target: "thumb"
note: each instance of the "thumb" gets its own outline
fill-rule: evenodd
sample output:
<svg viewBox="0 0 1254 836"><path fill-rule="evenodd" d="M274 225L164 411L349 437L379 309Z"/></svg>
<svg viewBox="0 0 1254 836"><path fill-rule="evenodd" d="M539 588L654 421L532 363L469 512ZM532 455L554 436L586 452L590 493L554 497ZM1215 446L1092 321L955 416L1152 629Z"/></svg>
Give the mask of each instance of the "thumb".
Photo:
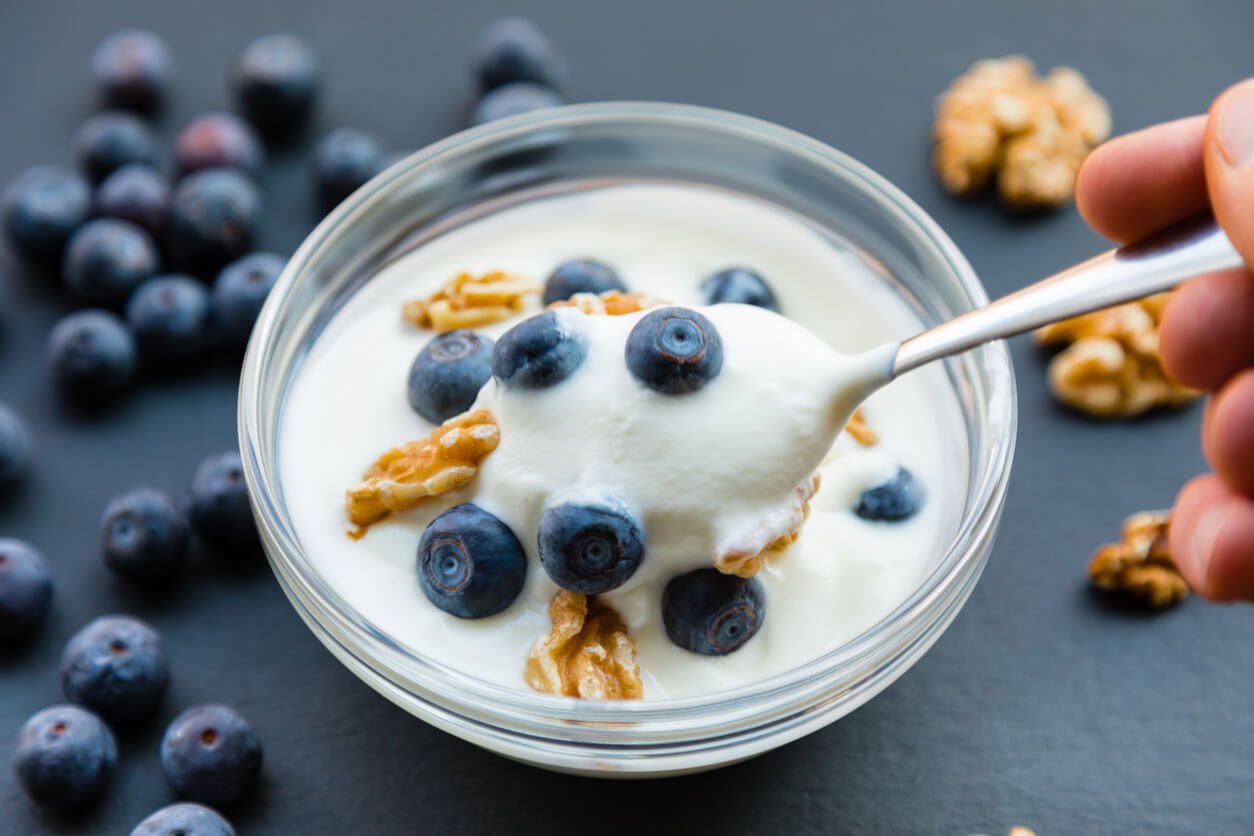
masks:
<svg viewBox="0 0 1254 836"><path fill-rule="evenodd" d="M1248 265L1254 266L1254 78L1233 85L1217 98L1211 108L1205 134L1204 151L1205 172L1211 203L1218 221Z"/></svg>

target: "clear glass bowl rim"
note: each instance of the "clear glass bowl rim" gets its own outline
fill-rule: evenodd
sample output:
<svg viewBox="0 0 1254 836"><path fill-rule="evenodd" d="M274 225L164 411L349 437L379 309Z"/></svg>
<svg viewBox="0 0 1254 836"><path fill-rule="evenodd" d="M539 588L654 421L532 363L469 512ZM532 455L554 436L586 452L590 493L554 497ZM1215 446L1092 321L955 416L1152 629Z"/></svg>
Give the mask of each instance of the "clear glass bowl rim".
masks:
<svg viewBox="0 0 1254 836"><path fill-rule="evenodd" d="M286 593L303 617L332 632L334 642L391 685L421 700L436 698L437 712L456 705L494 708L487 713L497 719L519 716L542 718L552 729L571 723L595 727L609 740L621 734L637 735L651 724L672 728L726 711L735 714L759 701L802 690L805 685L854 671L861 661L908 627L939 615L955 586L974 582L982 568L1004 503L1014 445L1017 407L1010 355L1002 342L982 346L990 390L981 405L992 411L986 425L996 428L995 449L980 470L968 509L937 567L914 593L882 620L851 641L796 669L718 694L679 699L597 702L533 693L479 680L424 659L372 627L309 567L288 524L275 511L277 476L259 453L259 441L276 429L262 425L262 370L286 303L323 251L352 219L368 211L380 194L401 182L410 181L454 155L487 145L597 122L627 122L724 131L821 164L827 171L878 199L897 224L913 227L942 258L955 282L974 306L988 302L987 295L966 258L930 216L895 186L855 159L805 135L759 119L708 108L651 102L601 102L550 109L490 123L443 139L393 165L343 202L314 229L287 263L257 321L241 371L238 424L244 468L266 554Z"/></svg>

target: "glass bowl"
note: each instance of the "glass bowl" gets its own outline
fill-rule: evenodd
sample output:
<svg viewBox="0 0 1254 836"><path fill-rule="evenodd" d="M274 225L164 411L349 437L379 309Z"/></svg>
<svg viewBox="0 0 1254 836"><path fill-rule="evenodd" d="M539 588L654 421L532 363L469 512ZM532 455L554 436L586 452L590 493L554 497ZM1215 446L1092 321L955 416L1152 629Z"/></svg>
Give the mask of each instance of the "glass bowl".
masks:
<svg viewBox="0 0 1254 836"><path fill-rule="evenodd" d="M484 214L542 195L625 182L697 183L752 195L798 214L871 266L929 322L948 318L987 302L985 291L962 254L929 217L894 186L848 156L803 135L751 118L695 107L645 103L598 103L527 114L460 133L398 162L351 196L322 222L292 257L260 315L245 359L239 399L239 429L247 481L268 560L293 606L322 643L356 675L396 704L434 726L510 758L556 770L621 777L676 774L729 764L780 746L837 720L886 688L930 647L964 605L987 560L1005 499L1016 426L1016 403L1011 364L1004 344L987 345L947 362L947 374L961 408L969 444L967 486L960 522L930 576L888 616L850 642L794 670L725 692L696 698L621 702L590 702L517 690L476 679L426 659L374 626L351 607L315 572L290 521L279 471L278 427L290 385L314 339L344 302L398 255Z"/></svg>

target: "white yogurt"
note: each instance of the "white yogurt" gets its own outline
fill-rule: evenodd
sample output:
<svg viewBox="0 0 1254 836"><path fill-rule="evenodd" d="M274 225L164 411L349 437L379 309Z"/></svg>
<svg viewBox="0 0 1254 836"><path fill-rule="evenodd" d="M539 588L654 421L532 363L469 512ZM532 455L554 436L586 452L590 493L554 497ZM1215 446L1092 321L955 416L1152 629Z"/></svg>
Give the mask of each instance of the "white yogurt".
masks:
<svg viewBox="0 0 1254 836"><path fill-rule="evenodd" d="M534 536L544 504L553 494L580 489L614 493L643 520L648 546L645 560L627 584L602 598L621 614L635 641L647 700L722 691L794 668L857 636L906 599L934 565L960 517L967 453L956 401L939 366L915 372L872 395L864 409L881 442L865 449L843 434L825 451L838 427L830 396L838 360L818 339L846 355L910 335L921 327L906 305L867 265L788 213L744 197L693 187L636 184L539 200L474 221L398 259L346 304L322 333L298 373L281 419L280 468L286 502L304 550L328 583L380 630L436 662L495 683L526 689L522 674L530 645L550 628L547 609L556 588L539 565ZM703 308L723 336L724 371L701 391L677 397L653 393L633 381L621 357L627 332L643 315L588 317L566 310L592 332L588 356L574 377L549 391L517 393L486 385L478 404L492 409L502 429L500 442L469 487L374 525L359 543L348 539L343 496L384 449L425 435L433 428L407 405L405 380L412 359L432 335L402 322L402 302L427 295L457 272L501 269L542 280L558 263L574 257L592 257L615 267L629 287L679 304L700 305L699 281L725 266L751 266L771 283L783 313L813 334L763 311L737 305ZM767 618L755 638L727 657L700 657L670 644L660 621L661 590L673 575L709 564L713 553L786 502L820 458L822 483L800 537L758 573L767 595ZM492 618L464 621L439 610L423 596L415 569L416 543L427 521L450 506L471 500L510 525L528 552L526 587L512 607ZM920 512L906 523L860 521L850 510L863 490L884 482L902 464L925 484L929 498ZM477 330L496 338L516 321Z"/></svg>

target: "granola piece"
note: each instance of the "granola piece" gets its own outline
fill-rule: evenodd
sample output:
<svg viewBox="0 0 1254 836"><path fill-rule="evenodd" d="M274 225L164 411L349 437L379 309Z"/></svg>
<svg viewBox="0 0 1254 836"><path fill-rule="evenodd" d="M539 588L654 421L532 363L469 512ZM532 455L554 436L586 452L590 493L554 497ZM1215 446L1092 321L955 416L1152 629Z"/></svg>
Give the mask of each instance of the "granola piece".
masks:
<svg viewBox="0 0 1254 836"><path fill-rule="evenodd" d="M867 422L862 408L857 408L844 429L860 444L865 447L873 446L878 443L878 435Z"/></svg>
<svg viewBox="0 0 1254 836"><path fill-rule="evenodd" d="M782 550L796 540L809 514L810 502L820 485L820 477L817 472L795 489L792 506L782 512L775 513L760 521L752 531L735 536L732 545L721 548L714 558L714 566L721 572L744 578L752 577L761 569L768 557Z"/></svg>
<svg viewBox="0 0 1254 836"><path fill-rule="evenodd" d="M551 633L539 638L532 647L525 668L525 679L532 688L540 692L591 699L637 699L643 697L643 688L635 658L636 647L619 615L596 598L560 589L550 603Z"/></svg>
<svg viewBox="0 0 1254 836"><path fill-rule="evenodd" d="M480 410L451 418L433 431L429 437L413 441L385 452L365 475L363 482L347 491L346 506L349 520L359 528L351 535L356 539L363 535L367 527L392 512L413 508L424 499L462 488L476 476L480 462L499 444L499 427L489 411Z"/></svg>
<svg viewBox="0 0 1254 836"><path fill-rule="evenodd" d="M1158 327L1170 293L1165 293L1048 325L1038 330L1036 339L1044 345L1071 343L1050 361L1048 373L1051 388L1057 398L1065 404L1090 415L1102 417L1131 417L1161 406L1174 407L1189 403L1201 394L1168 380L1161 364L1158 343Z"/></svg>
<svg viewBox="0 0 1254 836"><path fill-rule="evenodd" d="M576 307L586 314L593 315L625 315L665 304L663 300L646 293L638 292L627 293L619 290L610 290L600 293L576 293L567 299L551 303L547 308Z"/></svg>
<svg viewBox="0 0 1254 836"><path fill-rule="evenodd" d="M1103 545L1096 553L1089 566L1090 579L1097 588L1144 602L1156 610L1181 602L1189 593L1188 585L1180 574L1168 548L1167 537L1171 516L1169 511L1139 512L1124 521L1122 543Z"/></svg>
<svg viewBox="0 0 1254 836"><path fill-rule="evenodd" d="M432 329L441 333L459 328L472 328L505 320L522 312L529 298L538 295L541 289L538 282L502 271L494 271L477 276L464 272L447 282L426 300L412 300L404 304L403 316L409 322L421 328Z"/></svg>
<svg viewBox="0 0 1254 836"><path fill-rule="evenodd" d="M953 194L966 195L978 192L996 177L998 193L1006 204L1019 209L1061 205L1072 198L1077 172L1088 153L1109 136L1111 126L1109 106L1074 68L1058 67L1041 79L1030 61L1021 55L976 62L941 95L937 102L933 134L935 142L933 165L943 186Z"/></svg>

